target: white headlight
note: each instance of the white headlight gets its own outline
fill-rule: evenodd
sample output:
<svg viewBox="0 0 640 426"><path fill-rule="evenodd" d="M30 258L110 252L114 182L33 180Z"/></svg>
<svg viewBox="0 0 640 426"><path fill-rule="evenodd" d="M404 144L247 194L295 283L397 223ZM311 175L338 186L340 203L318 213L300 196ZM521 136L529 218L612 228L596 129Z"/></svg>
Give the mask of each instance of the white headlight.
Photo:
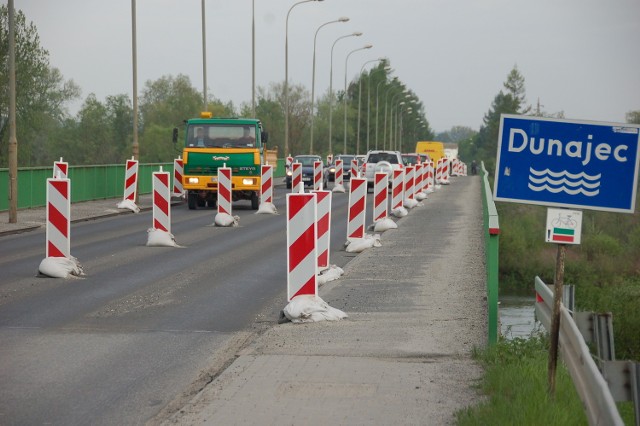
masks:
<svg viewBox="0 0 640 426"><path fill-rule="evenodd" d="M244 186L245 185L252 185L254 184L254 180L249 178L246 178L242 180Z"/></svg>
<svg viewBox="0 0 640 426"><path fill-rule="evenodd" d="M191 184L198 184L199 179L195 177L191 177L189 178L188 179L188 183Z"/></svg>

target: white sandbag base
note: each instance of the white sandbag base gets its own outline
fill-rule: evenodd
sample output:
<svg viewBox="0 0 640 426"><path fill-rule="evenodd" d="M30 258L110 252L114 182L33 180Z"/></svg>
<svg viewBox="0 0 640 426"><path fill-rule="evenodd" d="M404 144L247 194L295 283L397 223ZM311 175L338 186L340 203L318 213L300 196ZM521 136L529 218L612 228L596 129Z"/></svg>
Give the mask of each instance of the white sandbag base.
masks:
<svg viewBox="0 0 640 426"><path fill-rule="evenodd" d="M382 247L379 234L369 235L371 234L365 234L364 238L355 238L351 239L346 242L346 252L353 253L359 253L369 248L374 247Z"/></svg>
<svg viewBox="0 0 640 426"><path fill-rule="evenodd" d="M176 243L175 238L171 233L153 228L149 228L147 231L148 235L148 239L146 245L150 247L181 247Z"/></svg>
<svg viewBox="0 0 640 426"><path fill-rule="evenodd" d="M396 223L388 217L377 221L374 225L374 232L383 232L390 229L397 229L398 227Z"/></svg>
<svg viewBox="0 0 640 426"><path fill-rule="evenodd" d="M257 209L256 214L278 214L277 210L274 204L272 203L260 203L258 210Z"/></svg>
<svg viewBox="0 0 640 426"><path fill-rule="evenodd" d="M65 278L78 277L84 275L83 269L78 260L74 257L67 258L65 257L47 257L41 261L38 270L40 274L55 278Z"/></svg>
<svg viewBox="0 0 640 426"><path fill-rule="evenodd" d="M344 273L343 269L335 265L331 265L329 268L323 271L318 275L317 280L319 285L325 284L325 283L339 279Z"/></svg>
<svg viewBox="0 0 640 426"><path fill-rule="evenodd" d="M332 192L336 192L345 193L346 191L344 186L338 184L333 187Z"/></svg>
<svg viewBox="0 0 640 426"><path fill-rule="evenodd" d="M215 217L214 222L216 226L227 227L237 227L239 222L239 216L232 216L226 213L217 213Z"/></svg>
<svg viewBox="0 0 640 426"><path fill-rule="evenodd" d="M419 201L420 201L424 200L428 198L427 194L424 192L419 192L415 194L416 199Z"/></svg>
<svg viewBox="0 0 640 426"><path fill-rule="evenodd" d="M391 214L396 217L399 218L404 217L408 215L408 210L405 208L401 206L396 209L392 210Z"/></svg>
<svg viewBox="0 0 640 426"><path fill-rule="evenodd" d="M415 199L406 198L405 200L404 198L403 204L405 208L410 209L414 208L419 205L419 202Z"/></svg>
<svg viewBox="0 0 640 426"><path fill-rule="evenodd" d="M303 323L325 321L336 321L348 317L344 312L330 306L318 296L308 295L302 295L293 298L283 310L285 317L290 321L294 323Z"/></svg>
<svg viewBox="0 0 640 426"><path fill-rule="evenodd" d="M128 209L134 212L134 213L138 213L140 212L140 208L136 205L134 201L128 199L124 199L119 203L117 204L117 208L120 209Z"/></svg>

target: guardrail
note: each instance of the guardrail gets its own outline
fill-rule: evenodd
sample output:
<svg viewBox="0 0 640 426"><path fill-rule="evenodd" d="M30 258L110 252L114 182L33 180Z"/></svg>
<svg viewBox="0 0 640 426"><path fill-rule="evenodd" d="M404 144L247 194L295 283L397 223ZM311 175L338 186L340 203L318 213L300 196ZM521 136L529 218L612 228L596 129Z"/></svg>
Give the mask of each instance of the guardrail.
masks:
<svg viewBox="0 0 640 426"><path fill-rule="evenodd" d="M640 363L629 361L615 361L611 314L598 314L586 312L572 312L561 303L560 308L560 319L559 342L561 352L591 425L624 425L617 408L615 401L634 401L636 425L640 425ZM554 299L553 291L537 276L535 280L536 300L535 309L536 317L546 329L550 331ZM586 343L595 343L600 370L594 360Z"/></svg>
<svg viewBox="0 0 640 426"><path fill-rule="evenodd" d="M124 191L125 163L121 164L76 166L70 166L68 175L72 182L71 189L71 203L78 202L121 197ZM46 204L46 179L53 176L53 166L48 167L31 167L18 169L18 196L17 205L18 209L41 207ZM158 171L160 166L166 171L173 172L173 163L148 163L139 165L138 194L152 193L152 172ZM8 177L8 169L0 169L0 188L9 188ZM284 159L278 159L274 177L285 177ZM9 209L8 197L0 197L0 211L5 211Z"/></svg>
<svg viewBox="0 0 640 426"><path fill-rule="evenodd" d="M499 236L500 230L497 210L493 200L492 193L488 178L488 172L485 167L484 162L481 162L481 169L483 173L482 193L483 213L483 225L485 240L485 248L487 279L488 328L488 341L490 345L496 344L498 337L498 272L499 250Z"/></svg>

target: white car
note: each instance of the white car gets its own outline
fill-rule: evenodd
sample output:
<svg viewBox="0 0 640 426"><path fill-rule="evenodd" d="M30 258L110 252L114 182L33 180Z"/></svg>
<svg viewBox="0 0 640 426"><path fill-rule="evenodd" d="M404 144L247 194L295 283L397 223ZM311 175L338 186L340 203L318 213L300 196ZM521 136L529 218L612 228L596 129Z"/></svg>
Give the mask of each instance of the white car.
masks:
<svg viewBox="0 0 640 426"><path fill-rule="evenodd" d="M364 164L363 163L364 174L367 180L368 188L373 188L375 173L386 172L389 177L389 185L391 185L393 178L393 170L402 169L403 165L402 157L400 151L388 151L376 150L367 152Z"/></svg>

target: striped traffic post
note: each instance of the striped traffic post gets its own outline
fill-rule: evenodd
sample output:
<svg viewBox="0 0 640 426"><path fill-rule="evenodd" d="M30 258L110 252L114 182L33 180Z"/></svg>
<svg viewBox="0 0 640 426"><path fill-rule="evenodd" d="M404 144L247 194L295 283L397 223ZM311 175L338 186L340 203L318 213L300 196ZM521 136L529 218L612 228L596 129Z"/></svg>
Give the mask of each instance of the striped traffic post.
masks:
<svg viewBox="0 0 640 426"><path fill-rule="evenodd" d="M224 213L225 214L232 215L231 194L232 196L232 169L226 166L218 168L218 196L217 198L218 214Z"/></svg>
<svg viewBox="0 0 640 426"><path fill-rule="evenodd" d="M428 193L429 187L429 163L428 161L423 163L422 174L422 187L421 189L425 194Z"/></svg>
<svg viewBox="0 0 640 426"><path fill-rule="evenodd" d="M318 190L313 192L317 195L317 240L318 266L319 272L329 268L330 229L331 217L331 204L332 198L331 191L323 190Z"/></svg>
<svg viewBox="0 0 640 426"><path fill-rule="evenodd" d="M133 159L126 161L126 166L124 188L124 199L127 200L136 201L137 190L138 170L138 161Z"/></svg>
<svg viewBox="0 0 640 426"><path fill-rule="evenodd" d="M294 297L302 295L317 295L318 258L317 253L317 195L314 193L286 194L287 222L287 300L291 301Z"/></svg>
<svg viewBox="0 0 640 426"><path fill-rule="evenodd" d="M299 185L302 185L302 164L297 162L296 163L292 163L292 175L291 179L292 181L292 192L299 192Z"/></svg>
<svg viewBox="0 0 640 426"><path fill-rule="evenodd" d="M404 187L405 199L414 199L414 166L406 166L405 169Z"/></svg>
<svg viewBox="0 0 640 426"><path fill-rule="evenodd" d="M273 203L273 165L261 165L261 203Z"/></svg>
<svg viewBox="0 0 640 426"><path fill-rule="evenodd" d="M363 178L352 178L351 179L349 194L348 214L347 235L347 240L349 240L360 238L364 238L365 230L366 197L367 189L367 180Z"/></svg>
<svg viewBox="0 0 640 426"><path fill-rule="evenodd" d="M404 170L399 169L397 170L393 170L392 187L392 200L391 207L392 211L403 207L404 183Z"/></svg>
<svg viewBox="0 0 640 426"><path fill-rule="evenodd" d="M442 183L445 184L449 184L449 161L447 158L443 158L442 173Z"/></svg>
<svg viewBox="0 0 640 426"><path fill-rule="evenodd" d="M322 185L323 183L323 165L322 161L314 161L313 188L316 192L323 189Z"/></svg>
<svg viewBox="0 0 640 426"><path fill-rule="evenodd" d="M293 162L293 157L289 156L287 156L285 162L285 167L291 167L291 166Z"/></svg>
<svg viewBox="0 0 640 426"><path fill-rule="evenodd" d="M152 172L153 204L152 214L153 220L153 228L159 230L170 233L171 229L170 200L171 195L170 178L169 172L163 172L161 167L159 172Z"/></svg>
<svg viewBox="0 0 640 426"><path fill-rule="evenodd" d="M46 203L47 201L46 218L46 257L63 257L70 258L70 179L47 178L47 182Z"/></svg>
<svg viewBox="0 0 640 426"><path fill-rule="evenodd" d="M435 164L432 160L429 164L429 170L428 183L429 187L427 188L431 191L435 191Z"/></svg>
<svg viewBox="0 0 640 426"><path fill-rule="evenodd" d="M417 194L421 192L422 190L422 170L423 166L421 163L417 163L414 168L414 198L417 198Z"/></svg>
<svg viewBox="0 0 640 426"><path fill-rule="evenodd" d="M436 167L436 174L435 172L436 180L436 184L438 185L442 183L442 165L443 159L441 158L439 158Z"/></svg>
<svg viewBox="0 0 640 426"><path fill-rule="evenodd" d="M62 157L61 156L59 161L55 161L53 167L53 178L63 179L67 179L68 177L68 163L63 161Z"/></svg>
<svg viewBox="0 0 640 426"><path fill-rule="evenodd" d="M183 184L184 162L180 156L176 159L174 159L173 166L173 184L172 195L176 197L182 197L184 193Z"/></svg>
<svg viewBox="0 0 640 426"><path fill-rule="evenodd" d="M353 178L357 178L359 177L359 173L358 162L356 159L352 159L351 162L350 177Z"/></svg>
<svg viewBox="0 0 640 426"><path fill-rule="evenodd" d="M335 162L335 185L338 186L338 185L343 186L344 182L344 178L343 171L344 171L343 164L343 160L339 159L338 158Z"/></svg>
<svg viewBox="0 0 640 426"><path fill-rule="evenodd" d="M373 209L373 221L374 223L380 220L385 219L388 215L388 174L383 172L376 172L374 178L374 186Z"/></svg>

